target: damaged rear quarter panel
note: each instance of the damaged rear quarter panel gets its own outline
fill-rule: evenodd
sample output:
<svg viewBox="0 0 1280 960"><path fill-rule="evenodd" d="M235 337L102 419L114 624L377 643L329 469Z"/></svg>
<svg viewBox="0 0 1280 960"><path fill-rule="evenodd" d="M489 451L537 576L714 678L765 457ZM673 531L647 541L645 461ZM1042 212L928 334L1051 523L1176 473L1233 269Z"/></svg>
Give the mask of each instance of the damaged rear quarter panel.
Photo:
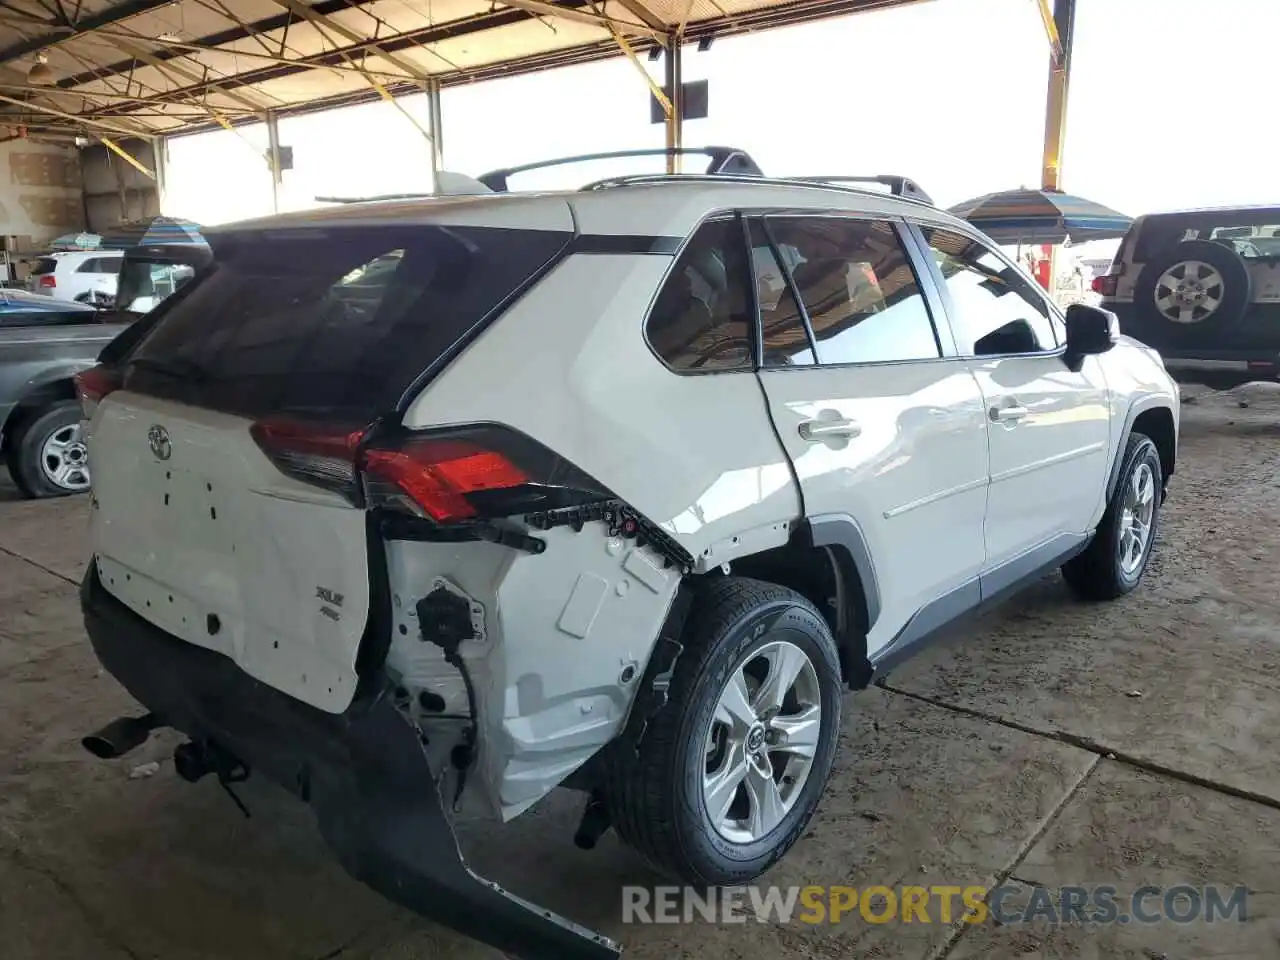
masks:
<svg viewBox="0 0 1280 960"><path fill-rule="evenodd" d="M785 454L771 428L758 381L750 371L708 376L679 376L660 363L643 339L644 317L673 260L665 255L577 253L547 274L408 405L402 423L409 429L496 422L521 431L585 471L667 536L700 566L733 559L735 551L759 550L785 542L801 507ZM612 543L606 523L593 519L582 526L530 531L548 543L540 556L509 551L512 561L494 576L492 591L483 597L490 647L483 655L462 654L474 666L484 723L480 764L504 817L516 816L618 734L637 687L620 681L629 664L642 676L682 574L675 566L664 567L656 550L627 541ZM415 599L431 589L428 579L414 583ZM451 549L427 543L418 550Z"/></svg>
<svg viewBox="0 0 1280 960"><path fill-rule="evenodd" d="M680 579L679 570L665 566L656 552L619 537L610 537L606 524L593 521L578 532L567 526L539 533L548 543L544 554L533 555L485 543L456 544L393 542L388 547L390 584L396 612L395 634L387 660L388 669L413 696L425 688L445 697L447 712L460 713L466 710L465 689L457 672L445 662L440 648L422 639L413 608L441 577L484 609L484 637L462 642L460 651L473 677L481 720L479 764L490 808L506 820L517 815L557 785L619 733Z"/></svg>

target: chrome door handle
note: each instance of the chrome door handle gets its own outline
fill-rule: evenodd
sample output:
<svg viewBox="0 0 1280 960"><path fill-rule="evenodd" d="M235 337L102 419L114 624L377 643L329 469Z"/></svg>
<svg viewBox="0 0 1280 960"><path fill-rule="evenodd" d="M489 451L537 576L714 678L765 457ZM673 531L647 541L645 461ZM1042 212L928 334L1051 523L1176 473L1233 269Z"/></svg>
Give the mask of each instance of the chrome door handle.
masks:
<svg viewBox="0 0 1280 960"><path fill-rule="evenodd" d="M799 424L798 431L801 438L807 441L820 441L826 438L841 438L850 439L858 437L862 429L853 421L843 418L836 419L820 419L805 421Z"/></svg>
<svg viewBox="0 0 1280 960"><path fill-rule="evenodd" d="M998 407L992 406L989 411L990 419L994 422L1016 422L1026 417L1030 413L1027 408L1020 406Z"/></svg>

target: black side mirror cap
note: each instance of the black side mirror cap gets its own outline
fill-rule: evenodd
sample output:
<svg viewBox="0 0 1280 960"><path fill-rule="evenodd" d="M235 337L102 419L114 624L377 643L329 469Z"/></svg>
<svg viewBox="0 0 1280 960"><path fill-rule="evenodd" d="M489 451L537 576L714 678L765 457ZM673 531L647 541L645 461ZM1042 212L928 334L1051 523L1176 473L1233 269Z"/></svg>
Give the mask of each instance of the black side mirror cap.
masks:
<svg viewBox="0 0 1280 960"><path fill-rule="evenodd" d="M1082 366L1085 357L1105 353L1115 346L1120 336L1119 321L1115 314L1101 308L1085 304L1072 304L1067 308L1065 316L1066 334L1066 351L1065 356L1068 367L1077 372Z"/></svg>

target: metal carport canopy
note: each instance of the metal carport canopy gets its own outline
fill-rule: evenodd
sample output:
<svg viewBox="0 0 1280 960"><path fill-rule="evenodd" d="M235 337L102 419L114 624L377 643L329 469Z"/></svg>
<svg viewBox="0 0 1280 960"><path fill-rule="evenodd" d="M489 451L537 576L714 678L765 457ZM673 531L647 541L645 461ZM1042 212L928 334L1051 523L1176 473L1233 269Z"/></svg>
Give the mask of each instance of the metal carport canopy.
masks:
<svg viewBox="0 0 1280 960"><path fill-rule="evenodd" d="M0 7L0 121L25 133L73 133L105 140L173 134L279 116L622 55L636 56L652 49L863 11L900 6L920 0L419 0L11 0Z"/></svg>

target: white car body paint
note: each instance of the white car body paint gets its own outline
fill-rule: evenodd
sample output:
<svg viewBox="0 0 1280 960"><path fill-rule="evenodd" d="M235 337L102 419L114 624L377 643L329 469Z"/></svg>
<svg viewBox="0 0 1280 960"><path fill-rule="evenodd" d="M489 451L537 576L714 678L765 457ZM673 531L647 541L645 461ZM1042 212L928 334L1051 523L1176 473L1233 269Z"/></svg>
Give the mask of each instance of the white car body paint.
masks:
<svg viewBox="0 0 1280 960"><path fill-rule="evenodd" d="M41 285L39 275L33 274L27 281L26 288L31 292L49 296L54 299L74 302L98 292L113 297L117 289L118 275L123 256L123 251L96 251L62 251L53 253L42 259L52 260L55 266L52 275L55 286L51 288ZM106 271L95 269L85 271L85 267L108 267Z"/></svg>
<svg viewBox="0 0 1280 960"><path fill-rule="evenodd" d="M339 713L349 705L356 688L355 656L369 613L369 577L364 513L332 494L282 475L254 443L244 419L121 391L106 398L93 417L88 443L94 466L91 542L105 586L136 613L183 640L225 654L253 677L327 712ZM160 459L152 450L148 435L154 426L165 430L173 444L168 459ZM341 604L326 603L317 597L319 587L341 597Z"/></svg>
<svg viewBox="0 0 1280 960"><path fill-rule="evenodd" d="M867 640L870 655L890 644L917 612L1001 563L1060 537L1088 534L1103 514L1108 476L1133 414L1161 406L1177 414L1177 392L1155 356L1125 339L1072 374L1059 352L1027 357L940 360L706 375L677 375L660 361L642 338L646 316L674 258L666 253L570 253L529 288L408 403L401 422L410 431L491 421L524 433L584 471L665 532L693 558L693 575L788 542L805 515L847 514L863 532L880 593L880 615ZM366 513L338 497L283 475L255 445L244 419L117 392L99 405L90 431L96 495L92 539L105 586L135 612L189 643L216 650L265 683L332 714L346 709L356 691L356 658L371 612ZM468 598L482 633L458 648L473 678L479 718L477 789L490 810L506 819L520 814L620 733L683 574L652 547L610 537L603 523L538 531L547 549L538 555L488 543L385 543L390 609L386 670L413 700L427 689L444 697L446 714L466 711L466 687L441 650L421 638L415 605L438 584ZM729 210L832 211L937 224L978 237L969 227L929 207L871 193L772 183L690 181L535 196L490 195L348 205L235 225L221 232L339 231L346 226L440 224L570 231L587 235L687 238L705 218ZM858 428L847 438L806 439L800 424L829 416L846 418ZM177 439L169 461L152 454L147 433L159 424ZM1011 426L991 418L1008 405L1027 409ZM324 597L341 594L340 611Z"/></svg>

